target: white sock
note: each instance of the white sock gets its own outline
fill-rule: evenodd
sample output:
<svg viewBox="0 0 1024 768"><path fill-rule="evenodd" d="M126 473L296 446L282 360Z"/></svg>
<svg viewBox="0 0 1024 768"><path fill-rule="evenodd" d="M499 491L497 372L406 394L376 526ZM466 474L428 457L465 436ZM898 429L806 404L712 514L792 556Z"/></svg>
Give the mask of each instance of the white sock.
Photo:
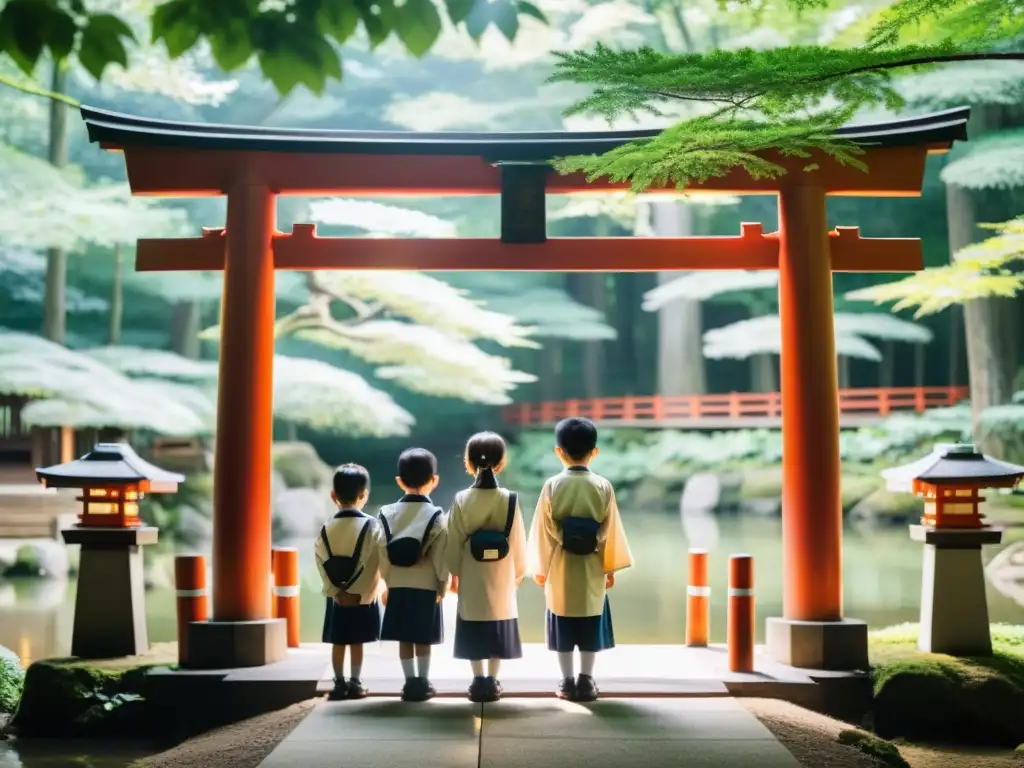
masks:
<svg viewBox="0 0 1024 768"><path fill-rule="evenodd" d="M474 677L484 677L484 660L471 660L471 667Z"/></svg>
<svg viewBox="0 0 1024 768"><path fill-rule="evenodd" d="M418 677L428 680L431 658L430 654L416 657L416 661L418 670Z"/></svg>
<svg viewBox="0 0 1024 768"><path fill-rule="evenodd" d="M404 675L407 680L416 676L415 663L414 657L406 659L401 659L401 664Z"/></svg>
<svg viewBox="0 0 1024 768"><path fill-rule="evenodd" d="M491 658L488 662L488 676L490 677L497 678L500 670L501 663L501 659L497 658Z"/></svg>
<svg viewBox="0 0 1024 768"><path fill-rule="evenodd" d="M580 662L581 674L592 677L596 659L596 653L592 652L580 652Z"/></svg>
<svg viewBox="0 0 1024 768"><path fill-rule="evenodd" d="M357 664L353 662L350 664L351 670L351 679L356 681L360 680L362 663Z"/></svg>
<svg viewBox="0 0 1024 768"><path fill-rule="evenodd" d="M574 677L574 656L573 652L569 652L565 653L558 653L558 659L563 679L572 678Z"/></svg>

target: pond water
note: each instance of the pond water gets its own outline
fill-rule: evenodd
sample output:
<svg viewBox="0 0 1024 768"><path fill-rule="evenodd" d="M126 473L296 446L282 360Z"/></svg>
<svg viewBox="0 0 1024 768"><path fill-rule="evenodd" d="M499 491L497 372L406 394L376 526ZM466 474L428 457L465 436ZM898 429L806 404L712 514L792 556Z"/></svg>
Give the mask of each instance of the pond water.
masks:
<svg viewBox="0 0 1024 768"><path fill-rule="evenodd" d="M705 512L656 512L630 512L625 524L637 565L621 575L610 595L617 641L621 643L669 644L684 641L687 565L686 548L701 547L711 551L712 641L725 641L727 562L729 555L744 552L755 556L758 632L763 634L765 617L782 615L781 520L758 516L718 516ZM873 629L918 619L922 555L921 545L909 540L906 528L848 529L844 539L845 614L867 621ZM0 644L9 647L27 663L42 658L68 654L70 646L75 590L74 581L19 580L0 582ZM316 570L311 557L302 557L302 641L319 642L323 609ZM147 592L148 625L151 642L170 641L176 638L175 598L169 585ZM543 590L528 582L521 589L519 601L520 621L524 642L543 642ZM990 587L988 598L992 621L1024 623L1024 608ZM301 553L311 551L312 541L279 542L298 547ZM154 557L169 560L171 555L159 554Z"/></svg>

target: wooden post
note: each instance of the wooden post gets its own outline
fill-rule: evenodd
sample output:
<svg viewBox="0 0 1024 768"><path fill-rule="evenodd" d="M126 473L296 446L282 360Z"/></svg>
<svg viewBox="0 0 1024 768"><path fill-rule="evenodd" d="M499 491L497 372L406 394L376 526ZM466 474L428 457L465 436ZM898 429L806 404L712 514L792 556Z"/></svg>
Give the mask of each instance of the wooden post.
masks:
<svg viewBox="0 0 1024 768"><path fill-rule="evenodd" d="M176 596L177 602L177 630L179 666L186 667L188 663L188 647L189 625L193 622L207 621L208 615L208 601L206 561L204 555L183 555L175 557L174 563Z"/></svg>
<svg viewBox="0 0 1024 768"><path fill-rule="evenodd" d="M214 470L213 561L213 617L215 622L263 621L270 617L270 602L266 584L270 572L271 534L270 494L275 296L271 240L274 229L275 199L267 187L241 183L228 193L225 265L219 367L218 404Z"/></svg>
<svg viewBox="0 0 1024 768"><path fill-rule="evenodd" d="M689 549L689 578L687 588L686 627L686 645L692 647L707 647L709 640L710 610L710 598L711 590L708 580L708 551L700 549Z"/></svg>
<svg viewBox="0 0 1024 768"><path fill-rule="evenodd" d="M301 621L300 606L299 561L297 548L275 548L273 552L274 590L274 617L286 619L287 625L287 642L289 647L296 648L300 646L300 625Z"/></svg>
<svg viewBox="0 0 1024 768"><path fill-rule="evenodd" d="M779 197L780 246L779 277L779 308L781 327L781 393L783 428L783 490L782 523L784 586L783 593L784 619L803 621L839 621L842 617L842 519L840 482L838 376L835 344L831 262L824 189L796 185L784 188Z"/></svg>
<svg viewBox="0 0 1024 768"><path fill-rule="evenodd" d="M731 672L754 672L755 610L753 565L753 556L743 554L730 556L729 567L727 638L728 666Z"/></svg>

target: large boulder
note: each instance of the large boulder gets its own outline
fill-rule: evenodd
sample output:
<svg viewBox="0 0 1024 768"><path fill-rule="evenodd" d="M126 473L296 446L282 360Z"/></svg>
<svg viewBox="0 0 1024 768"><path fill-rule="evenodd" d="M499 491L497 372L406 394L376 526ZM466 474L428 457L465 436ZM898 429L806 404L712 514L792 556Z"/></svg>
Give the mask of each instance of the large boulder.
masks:
<svg viewBox="0 0 1024 768"><path fill-rule="evenodd" d="M850 521L857 524L878 525L906 525L919 521L923 513L923 500L909 493L893 492L883 488L879 488L853 506L849 513Z"/></svg>
<svg viewBox="0 0 1024 768"><path fill-rule="evenodd" d="M70 567L70 561L67 548L62 542L46 540L36 540L22 543L18 548L15 562L6 572L6 576L16 576L61 579L65 578L69 575Z"/></svg>
<svg viewBox="0 0 1024 768"><path fill-rule="evenodd" d="M294 442L275 442L272 449L272 467L281 477L287 488L306 488L313 489L329 486L333 475L333 469L322 461L311 444L299 441Z"/></svg>
<svg viewBox="0 0 1024 768"><path fill-rule="evenodd" d="M0 716L8 715L15 710L21 695L24 683L25 673L18 656L6 647L0 646Z"/></svg>

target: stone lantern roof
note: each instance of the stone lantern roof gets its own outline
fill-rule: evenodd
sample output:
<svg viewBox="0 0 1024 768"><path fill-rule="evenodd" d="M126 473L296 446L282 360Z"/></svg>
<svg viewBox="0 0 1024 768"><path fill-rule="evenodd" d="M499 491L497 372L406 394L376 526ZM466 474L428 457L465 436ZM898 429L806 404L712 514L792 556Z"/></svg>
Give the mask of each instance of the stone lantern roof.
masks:
<svg viewBox="0 0 1024 768"><path fill-rule="evenodd" d="M881 472L890 490L910 492L913 480L931 485L940 484L952 485L967 484L992 487L1013 485L1024 476L1024 467L994 459L978 452L973 444L938 444L930 454L914 462Z"/></svg>
<svg viewBox="0 0 1024 768"><path fill-rule="evenodd" d="M174 492L185 476L162 469L142 459L127 442L97 443L92 451L78 459L62 464L36 469L37 478L48 487L62 488L75 488L96 484L132 485L146 483L152 492Z"/></svg>

